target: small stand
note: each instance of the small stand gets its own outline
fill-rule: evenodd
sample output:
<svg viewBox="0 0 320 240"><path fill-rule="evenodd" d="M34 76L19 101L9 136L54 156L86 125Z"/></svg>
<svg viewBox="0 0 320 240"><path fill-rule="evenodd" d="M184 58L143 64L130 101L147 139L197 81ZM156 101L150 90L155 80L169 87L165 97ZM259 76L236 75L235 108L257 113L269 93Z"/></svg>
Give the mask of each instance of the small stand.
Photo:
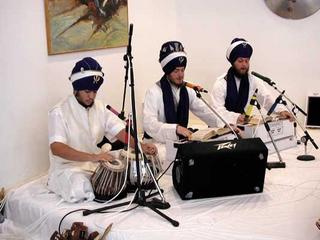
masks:
<svg viewBox="0 0 320 240"><path fill-rule="evenodd" d="M301 142L305 144L304 145L305 154L301 155L298 156L297 159L303 161L308 161L315 160L315 157L312 155L307 154L307 143L309 139L313 144L313 145L317 146L313 141L313 140L310 136L306 130L305 132L304 131L305 135L306 136L302 136L301 138ZM316 149L318 149L317 147Z"/></svg>
<svg viewBox="0 0 320 240"><path fill-rule="evenodd" d="M147 162L145 161L147 168L162 199L152 199L151 201L147 201L144 190L141 185L140 165L139 158L139 153L143 154L139 147L137 132L137 128L136 113L135 102L134 81L134 77L132 60L133 58L131 52L131 41L133 30L133 24L130 24L129 33L129 38L126 55L124 55L124 59L126 62L126 73L125 82L128 78L128 70L130 67L130 76L131 98L133 122L133 132L132 134L135 141L135 153L137 176L137 191L133 202L139 206L143 206L147 207L158 214L162 217L169 221L175 227L179 226L179 222L172 219L158 210L158 209L166 209L170 207L170 203L166 202L158 184ZM86 210L82 212L84 216L94 213L101 212L122 206L128 205L131 202L129 201L121 203L92 210ZM144 154L144 160L146 158ZM124 94L125 97L125 91Z"/></svg>

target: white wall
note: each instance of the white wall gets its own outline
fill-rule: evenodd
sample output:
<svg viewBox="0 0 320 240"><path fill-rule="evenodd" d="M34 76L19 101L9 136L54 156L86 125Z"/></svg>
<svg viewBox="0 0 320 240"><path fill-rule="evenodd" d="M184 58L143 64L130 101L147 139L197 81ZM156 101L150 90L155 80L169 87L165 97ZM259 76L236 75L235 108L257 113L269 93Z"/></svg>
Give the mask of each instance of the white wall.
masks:
<svg viewBox="0 0 320 240"><path fill-rule="evenodd" d="M320 74L317 64L320 54L318 23L320 22L320 12L303 20L284 20L268 10L263 1L251 0L244 1L234 0L217 1L165 0L129 0L129 22L134 23L133 48L136 97L139 121L141 117L141 105L145 90L161 77L162 73L158 60L159 48L164 41L176 39L182 41L188 53L188 65L186 79L201 83L210 89L214 79L229 67L225 57L225 51L233 37L241 36L251 42L254 48L254 54L252 58L252 68L274 79L280 88L286 89L288 94L304 108L304 97L309 90L319 90L317 79ZM38 0L26 1L10 0L0 8L0 68L2 111L0 118L1 133L0 138L0 186L11 187L46 171L48 167L47 110L64 96L71 93L72 89L67 79L75 62L85 56L92 56L100 62L106 75L106 82L97 96L120 111L121 106L124 77L124 62L122 58L127 49L121 48L47 56L44 8L44 1Z"/></svg>
<svg viewBox="0 0 320 240"><path fill-rule="evenodd" d="M236 0L208 1L177 0L177 34L183 42L188 53L188 59L189 63L186 74L186 79L200 83L210 90L216 77L227 71L230 65L226 59L225 55L232 39L236 37L243 37L252 44L254 51L251 60L251 69L271 78L276 82L279 89L285 89L287 95L301 107L305 109L305 97L308 91L320 91L319 77L320 71L318 64L320 53L320 34L319 29L320 11L310 17L300 20L290 20L279 17L269 10L263 0L250 0L242 1Z"/></svg>
<svg viewBox="0 0 320 240"><path fill-rule="evenodd" d="M123 57L127 48L119 48L48 56L47 51L44 6L44 1L40 0L25 1L11 0L2 5L0 9L0 68L2 111L0 118L1 133L0 138L0 186L9 187L15 186L46 171L49 165L48 156L47 123L47 111L59 100L72 92L72 88L68 78L75 62L86 56L92 56L100 62L106 75L106 80L100 91L98 97L120 111L122 104L122 99L124 80L124 64ZM141 0L137 1L131 0L129 4L129 22L134 24L134 30L132 42L133 48L136 97L139 119L141 119L141 106L145 90L162 75L161 69L157 61L160 44L169 39L176 38L175 2L170 0L160 1ZM164 21L162 14L170 8ZM127 95L127 104L130 99Z"/></svg>

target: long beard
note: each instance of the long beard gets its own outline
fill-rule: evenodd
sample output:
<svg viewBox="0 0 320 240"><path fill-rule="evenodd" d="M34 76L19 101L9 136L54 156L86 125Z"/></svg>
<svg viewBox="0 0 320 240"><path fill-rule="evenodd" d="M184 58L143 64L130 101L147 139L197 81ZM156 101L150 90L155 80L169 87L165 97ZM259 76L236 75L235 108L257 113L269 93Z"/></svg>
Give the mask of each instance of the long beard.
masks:
<svg viewBox="0 0 320 240"><path fill-rule="evenodd" d="M233 70L235 76L241 79L242 78L248 75L249 69L247 69L245 73L242 73L237 70L234 66L232 66Z"/></svg>

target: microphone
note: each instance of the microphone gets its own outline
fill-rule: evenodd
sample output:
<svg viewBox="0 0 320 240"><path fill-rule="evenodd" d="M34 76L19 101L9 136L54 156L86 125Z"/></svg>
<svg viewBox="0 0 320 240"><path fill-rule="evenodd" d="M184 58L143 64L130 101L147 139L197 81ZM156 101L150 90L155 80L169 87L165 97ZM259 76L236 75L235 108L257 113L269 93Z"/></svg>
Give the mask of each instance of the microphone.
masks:
<svg viewBox="0 0 320 240"><path fill-rule="evenodd" d="M267 116L270 116L274 111L278 103L278 101L276 100L271 107L267 113Z"/></svg>
<svg viewBox="0 0 320 240"><path fill-rule="evenodd" d="M258 90L257 88L251 98L250 102L245 112L245 122L247 122L252 115L253 107L256 105L257 97L256 95L258 91Z"/></svg>
<svg viewBox="0 0 320 240"><path fill-rule="evenodd" d="M115 109L109 105L108 105L105 107L117 116L119 117L120 115L120 113Z"/></svg>
<svg viewBox="0 0 320 240"><path fill-rule="evenodd" d="M133 32L133 24L131 23L129 27L128 38L127 53L124 57L124 60L126 60L126 55L129 56L131 56L132 48L131 44Z"/></svg>
<svg viewBox="0 0 320 240"><path fill-rule="evenodd" d="M129 119L126 120L121 118L120 116L122 115L115 109L109 105L108 105L105 107L118 117L122 120L124 120L126 123L126 128L125 126L126 133L125 140L125 144L127 144L128 132ZM130 134L134 133L133 132L131 127L130 130Z"/></svg>
<svg viewBox="0 0 320 240"><path fill-rule="evenodd" d="M109 105L108 105L105 107L118 117L122 120L126 122L128 125L128 119L126 120L124 116L122 116L124 115L120 113L115 109Z"/></svg>
<svg viewBox="0 0 320 240"><path fill-rule="evenodd" d="M261 79L267 83L272 86L275 84L271 79L260 74L253 71L252 70L251 74Z"/></svg>
<svg viewBox="0 0 320 240"><path fill-rule="evenodd" d="M129 29L129 34L127 35L132 36L133 32L133 24L130 24Z"/></svg>
<svg viewBox="0 0 320 240"><path fill-rule="evenodd" d="M208 91L204 89L204 88L199 85L193 84L195 83L187 82L185 80L184 85L185 86L200 92L208 93Z"/></svg>

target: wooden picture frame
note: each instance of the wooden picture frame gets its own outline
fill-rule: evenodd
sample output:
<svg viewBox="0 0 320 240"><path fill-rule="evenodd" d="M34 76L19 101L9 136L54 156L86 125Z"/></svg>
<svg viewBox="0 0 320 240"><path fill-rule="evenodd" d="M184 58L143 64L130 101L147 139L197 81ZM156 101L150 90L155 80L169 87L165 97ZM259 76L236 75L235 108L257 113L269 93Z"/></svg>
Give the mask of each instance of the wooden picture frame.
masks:
<svg viewBox="0 0 320 240"><path fill-rule="evenodd" d="M128 7L127 0L45 0L46 29L47 35L48 54L51 55L71 52L92 50L108 48L122 47L128 45Z"/></svg>

